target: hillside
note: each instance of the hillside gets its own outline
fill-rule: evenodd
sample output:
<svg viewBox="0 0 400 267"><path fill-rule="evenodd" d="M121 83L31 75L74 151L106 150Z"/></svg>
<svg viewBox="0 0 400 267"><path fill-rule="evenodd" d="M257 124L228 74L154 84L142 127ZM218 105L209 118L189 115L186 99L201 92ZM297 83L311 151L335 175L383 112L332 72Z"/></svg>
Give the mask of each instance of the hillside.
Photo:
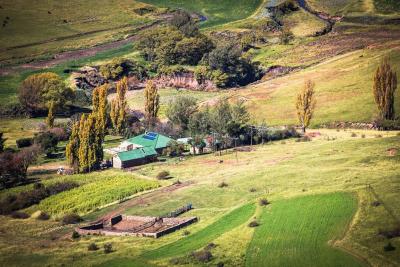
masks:
<svg viewBox="0 0 400 267"><path fill-rule="evenodd" d="M0 31L0 266L116 266L161 267L170 266L221 267L308 266L400 267L400 87L400 4L395 0L102 0L95 1L17 0L0 2L0 18L4 21Z"/></svg>

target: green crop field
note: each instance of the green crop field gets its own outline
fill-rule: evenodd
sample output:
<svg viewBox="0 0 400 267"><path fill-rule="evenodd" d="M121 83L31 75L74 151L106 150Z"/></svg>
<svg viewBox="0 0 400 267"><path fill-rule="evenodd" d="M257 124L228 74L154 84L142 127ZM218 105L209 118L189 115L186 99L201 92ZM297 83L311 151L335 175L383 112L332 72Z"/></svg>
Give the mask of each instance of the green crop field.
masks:
<svg viewBox="0 0 400 267"><path fill-rule="evenodd" d="M363 266L363 264L347 253L332 247L332 245L327 242L340 238L345 232L357 208L357 200L349 194L339 193L325 195L315 195L284 200L276 201L269 208L264 208L259 220L260 226L256 228L254 235L246 254L246 266L256 267L259 266Z"/></svg>
<svg viewBox="0 0 400 267"><path fill-rule="evenodd" d="M52 215L61 215L71 213L85 214L107 204L124 199L136 193L158 187L160 185L155 181L151 181L138 179L131 175L127 174L111 175L101 174L102 179L97 178L77 188L54 195L42 201L37 206L33 206L27 210L30 212L37 210L45 211ZM71 181L76 180L81 181L82 175L79 176L71 179Z"/></svg>
<svg viewBox="0 0 400 267"><path fill-rule="evenodd" d="M226 1L216 0L203 0L199 1L181 0L141 0L142 2L162 7L179 8L198 13L206 17L207 19L203 24L202 22L202 27L208 27L215 26L230 22L237 20L243 19L253 14L263 1L261 0L230 0Z"/></svg>

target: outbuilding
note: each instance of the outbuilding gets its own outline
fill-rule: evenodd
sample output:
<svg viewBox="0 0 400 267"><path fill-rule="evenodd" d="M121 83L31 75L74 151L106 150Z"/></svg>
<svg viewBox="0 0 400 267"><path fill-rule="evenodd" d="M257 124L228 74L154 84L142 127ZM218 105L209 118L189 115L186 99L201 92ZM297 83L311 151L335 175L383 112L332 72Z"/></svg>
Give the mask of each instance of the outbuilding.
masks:
<svg viewBox="0 0 400 267"><path fill-rule="evenodd" d="M153 148L149 147L144 147L140 148L137 148L132 150L120 152L114 155L113 160L113 167L116 168L122 169L145 164L151 162L155 161L157 158L157 153Z"/></svg>

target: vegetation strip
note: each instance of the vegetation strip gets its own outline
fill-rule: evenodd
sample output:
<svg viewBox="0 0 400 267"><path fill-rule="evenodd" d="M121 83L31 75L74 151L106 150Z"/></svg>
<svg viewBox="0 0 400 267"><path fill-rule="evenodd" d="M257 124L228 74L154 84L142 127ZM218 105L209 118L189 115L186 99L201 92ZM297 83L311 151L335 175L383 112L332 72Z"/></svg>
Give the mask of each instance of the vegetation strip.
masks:
<svg viewBox="0 0 400 267"><path fill-rule="evenodd" d="M255 232L246 254L246 266L362 266L364 265L352 256L330 246L328 242L341 236L344 230L351 220L357 208L357 202L355 198L348 193L333 193L322 195L314 195L278 201L271 204L271 209L264 209L259 219L260 225Z"/></svg>
<svg viewBox="0 0 400 267"><path fill-rule="evenodd" d="M149 252L142 255L145 258L153 260L155 259L176 256L191 252L200 248L213 240L222 234L227 232L238 226L243 224L254 214L256 207L254 203L249 203L238 208L225 215L221 218L215 222L199 231L189 236L176 241Z"/></svg>

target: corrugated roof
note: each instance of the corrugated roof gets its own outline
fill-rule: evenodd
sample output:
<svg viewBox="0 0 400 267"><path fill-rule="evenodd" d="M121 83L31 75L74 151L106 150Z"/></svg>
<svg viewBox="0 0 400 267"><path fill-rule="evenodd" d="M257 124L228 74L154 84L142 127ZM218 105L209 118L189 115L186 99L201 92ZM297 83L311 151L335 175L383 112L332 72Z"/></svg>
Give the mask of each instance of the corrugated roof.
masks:
<svg viewBox="0 0 400 267"><path fill-rule="evenodd" d="M127 140L129 143L140 145L144 147L151 147L155 149L165 148L172 139L163 135L157 133L151 132L149 132L144 134L136 136Z"/></svg>
<svg viewBox="0 0 400 267"><path fill-rule="evenodd" d="M158 154L157 153L154 148L148 147L144 147L142 148L135 149L128 151L120 152L116 155L120 158L121 161L125 161L143 158L150 156L154 156Z"/></svg>

